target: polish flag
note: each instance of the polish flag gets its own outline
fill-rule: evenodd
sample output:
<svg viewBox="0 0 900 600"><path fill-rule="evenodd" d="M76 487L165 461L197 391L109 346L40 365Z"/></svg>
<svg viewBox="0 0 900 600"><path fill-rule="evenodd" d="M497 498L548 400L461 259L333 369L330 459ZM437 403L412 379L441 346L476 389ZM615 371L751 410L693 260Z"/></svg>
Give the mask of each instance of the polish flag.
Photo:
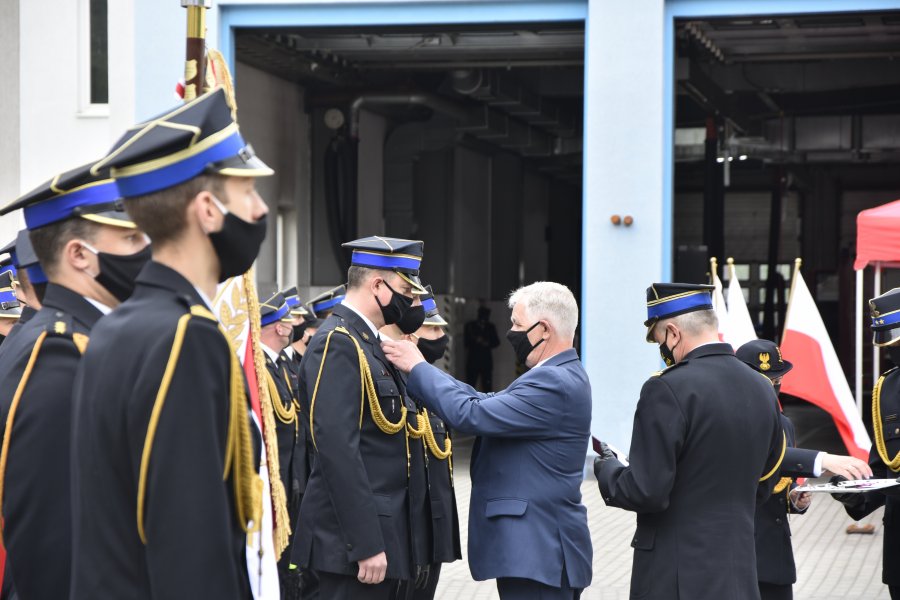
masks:
<svg viewBox="0 0 900 600"><path fill-rule="evenodd" d="M728 334L727 330L728 324L728 313L725 300L723 293L723 285L717 273L717 267L715 257L711 261L711 283L714 287L713 296L713 307L717 317L718 325L718 336L720 341L727 342Z"/></svg>
<svg viewBox="0 0 900 600"><path fill-rule="evenodd" d="M819 312L798 267L795 271L792 283L784 330L780 347L784 358L793 363L793 368L783 379L781 391L801 398L823 409L831 415L849 454L863 460L868 458L871 442L857 409L849 386Z"/></svg>
<svg viewBox="0 0 900 600"><path fill-rule="evenodd" d="M729 272L729 283L726 296L728 307L728 324L727 328L728 334L728 341L736 350L745 343L758 339L736 272L733 262L730 258L728 262Z"/></svg>

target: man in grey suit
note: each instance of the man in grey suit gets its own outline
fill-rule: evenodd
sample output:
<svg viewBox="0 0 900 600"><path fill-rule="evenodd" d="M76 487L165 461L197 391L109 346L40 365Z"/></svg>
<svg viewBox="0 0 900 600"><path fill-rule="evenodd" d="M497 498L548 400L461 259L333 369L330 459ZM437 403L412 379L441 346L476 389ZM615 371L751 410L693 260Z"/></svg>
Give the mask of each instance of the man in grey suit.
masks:
<svg viewBox="0 0 900 600"><path fill-rule="evenodd" d="M512 327L507 336L518 357L530 369L500 393L481 393L425 362L415 345L404 341L382 343L386 356L402 371L409 373L408 391L456 431L478 435L471 461L472 492L470 504L468 553L471 572L475 580L496 579L501 599L578 599L591 580L592 546L580 490L591 417L591 395L589 379L572 345L579 315L574 297L567 287L551 282L536 282L511 294Z"/></svg>

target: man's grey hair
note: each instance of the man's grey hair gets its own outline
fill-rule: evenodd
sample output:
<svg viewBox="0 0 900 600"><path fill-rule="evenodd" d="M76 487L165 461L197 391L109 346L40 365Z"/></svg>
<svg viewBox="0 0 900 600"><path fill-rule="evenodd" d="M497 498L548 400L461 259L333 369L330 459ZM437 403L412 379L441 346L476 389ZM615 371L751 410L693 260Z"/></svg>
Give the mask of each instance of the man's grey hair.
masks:
<svg viewBox="0 0 900 600"><path fill-rule="evenodd" d="M667 319L660 323L660 327L665 327L666 324L670 322L677 326L679 330L689 335L694 336L704 333L713 332L718 332L718 320L714 310L701 310L686 313Z"/></svg>
<svg viewBox="0 0 900 600"><path fill-rule="evenodd" d="M573 294L568 287L555 282L539 281L512 291L507 304L511 310L518 303L524 304L526 314L529 320L528 326L539 320L546 320L557 330L562 337L573 340L578 323L578 307Z"/></svg>

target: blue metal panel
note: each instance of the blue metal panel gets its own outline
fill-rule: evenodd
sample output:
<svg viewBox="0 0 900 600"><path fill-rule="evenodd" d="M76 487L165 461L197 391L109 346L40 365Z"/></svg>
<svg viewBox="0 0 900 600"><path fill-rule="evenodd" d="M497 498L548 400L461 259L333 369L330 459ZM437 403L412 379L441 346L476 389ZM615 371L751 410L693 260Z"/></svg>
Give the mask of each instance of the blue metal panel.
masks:
<svg viewBox="0 0 900 600"><path fill-rule="evenodd" d="M245 27L292 27L416 25L470 23L510 23L583 21L587 19L587 0L440 0L411 2L333 2L314 1L291 4L226 4L219 7L219 48L233 69L234 64L234 29Z"/></svg>

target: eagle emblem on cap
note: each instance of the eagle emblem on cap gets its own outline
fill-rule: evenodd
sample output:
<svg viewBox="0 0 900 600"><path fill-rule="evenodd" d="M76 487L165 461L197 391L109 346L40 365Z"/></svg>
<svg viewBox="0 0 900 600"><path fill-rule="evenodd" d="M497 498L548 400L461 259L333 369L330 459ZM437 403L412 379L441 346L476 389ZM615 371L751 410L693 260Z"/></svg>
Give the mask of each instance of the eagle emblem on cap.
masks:
<svg viewBox="0 0 900 600"><path fill-rule="evenodd" d="M770 353L759 353L760 369L762 371L767 371L772 367L769 363L770 357Z"/></svg>

